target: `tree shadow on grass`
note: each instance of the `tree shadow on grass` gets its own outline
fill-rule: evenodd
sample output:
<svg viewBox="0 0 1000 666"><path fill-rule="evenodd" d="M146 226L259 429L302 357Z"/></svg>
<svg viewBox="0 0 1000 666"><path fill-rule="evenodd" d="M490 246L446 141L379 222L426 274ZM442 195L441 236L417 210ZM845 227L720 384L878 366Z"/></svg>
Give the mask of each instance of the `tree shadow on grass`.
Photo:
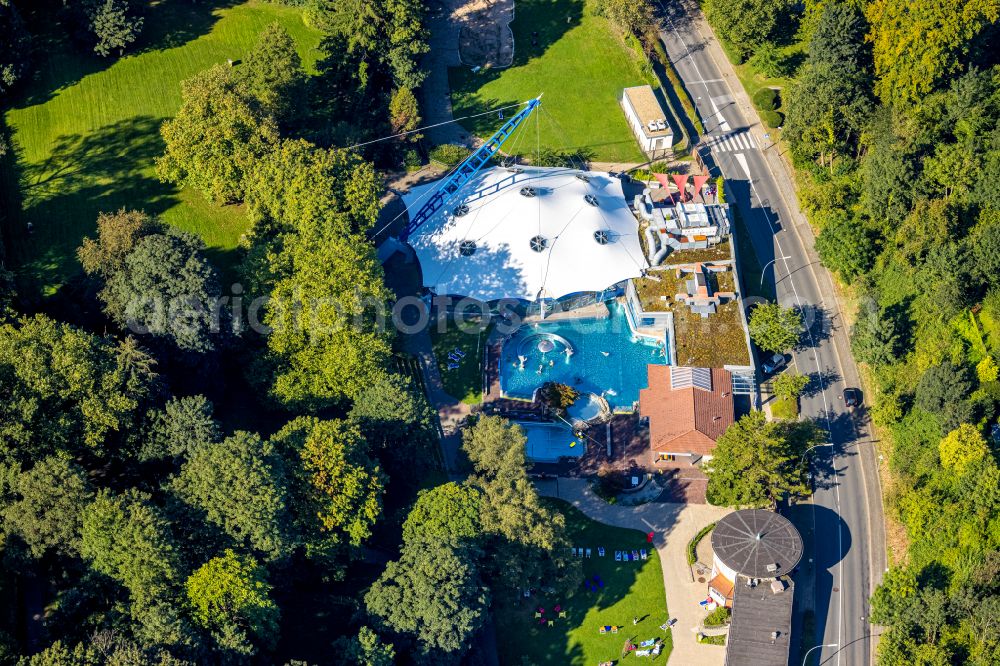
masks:
<svg viewBox="0 0 1000 666"><path fill-rule="evenodd" d="M160 182L151 171L153 160L163 152L163 142L159 133L160 119L142 116L104 126L88 134L63 135L56 140L46 161L23 166L24 218L33 225L33 232L26 241L22 268L25 276L42 285L58 282L77 271L75 252L83 237L94 232L98 213L123 208L140 209L156 216L177 203L177 188Z"/></svg>
<svg viewBox="0 0 1000 666"><path fill-rule="evenodd" d="M46 55L34 66L35 76L12 105L17 109L43 104L51 99L60 91L74 85L87 76L107 69L119 61L117 57L104 58L93 52L88 44L69 38L80 30L70 13L41 3L26 12L26 18L34 36L33 53ZM210 32L220 17L217 12L240 4L243 0L188 0L155 0L144 13L144 27L137 43L127 50L125 56L178 47Z"/></svg>

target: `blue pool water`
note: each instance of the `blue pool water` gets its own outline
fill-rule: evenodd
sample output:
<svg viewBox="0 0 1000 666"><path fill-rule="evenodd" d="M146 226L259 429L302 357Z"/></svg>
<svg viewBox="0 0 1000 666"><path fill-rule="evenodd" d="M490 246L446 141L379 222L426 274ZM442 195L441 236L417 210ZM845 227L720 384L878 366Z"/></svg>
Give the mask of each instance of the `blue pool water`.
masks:
<svg viewBox="0 0 1000 666"><path fill-rule="evenodd" d="M526 457L530 460L540 462L556 462L563 457L581 457L585 452L585 442L575 436L571 429L560 424L546 423L518 422L526 434Z"/></svg>
<svg viewBox="0 0 1000 666"><path fill-rule="evenodd" d="M505 343L501 354L500 369L501 390L510 397L530 399L537 388L546 381L554 381L569 385L580 391L603 395L614 410L629 410L638 399L640 389L647 386L647 364L666 364L668 359L662 342L633 336L622 307L612 300L608 305L611 316L605 319L566 320L523 325ZM573 351L566 355L567 347Z"/></svg>

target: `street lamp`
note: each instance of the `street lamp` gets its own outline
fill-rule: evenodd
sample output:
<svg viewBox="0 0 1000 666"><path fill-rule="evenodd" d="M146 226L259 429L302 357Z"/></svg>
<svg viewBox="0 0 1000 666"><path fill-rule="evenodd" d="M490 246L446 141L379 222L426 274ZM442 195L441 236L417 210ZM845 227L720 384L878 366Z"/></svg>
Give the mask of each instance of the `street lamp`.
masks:
<svg viewBox="0 0 1000 666"><path fill-rule="evenodd" d="M800 468L804 464L805 458L813 449L820 447L833 446L833 442L826 442L813 445L807 448L802 455L800 461ZM821 645L816 647L822 647Z"/></svg>
<svg viewBox="0 0 1000 666"><path fill-rule="evenodd" d="M787 256L778 257L767 262L762 269L762 273L760 283L762 289L763 282L768 266L769 266L779 259L786 260L790 259L793 257L785 255Z"/></svg>
<svg viewBox="0 0 1000 666"><path fill-rule="evenodd" d="M832 643L834 644L818 645L813 647L808 650L805 655L803 659L803 666L805 666L809 655L812 651L819 648L834 647L838 647L838 643Z"/></svg>

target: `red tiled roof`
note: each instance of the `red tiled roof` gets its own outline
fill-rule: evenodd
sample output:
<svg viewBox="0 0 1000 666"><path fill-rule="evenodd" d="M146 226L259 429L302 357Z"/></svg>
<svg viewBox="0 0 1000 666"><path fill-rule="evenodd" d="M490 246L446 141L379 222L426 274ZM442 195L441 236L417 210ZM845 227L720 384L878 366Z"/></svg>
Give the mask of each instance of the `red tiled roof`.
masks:
<svg viewBox="0 0 1000 666"><path fill-rule="evenodd" d="M734 421L731 374L720 367L711 369L712 387L710 391L693 386L675 389L671 389L671 373L674 366L648 365L648 388L640 390L640 415L649 418L650 428L650 445L652 450L673 453L692 453L700 455L710 454L718 438Z"/></svg>

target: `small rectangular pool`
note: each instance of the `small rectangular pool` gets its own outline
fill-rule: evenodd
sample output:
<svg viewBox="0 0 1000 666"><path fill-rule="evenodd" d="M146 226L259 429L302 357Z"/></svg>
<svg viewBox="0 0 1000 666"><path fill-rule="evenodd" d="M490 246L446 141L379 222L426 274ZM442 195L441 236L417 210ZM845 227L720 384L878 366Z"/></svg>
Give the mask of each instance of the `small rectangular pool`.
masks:
<svg viewBox="0 0 1000 666"><path fill-rule="evenodd" d="M560 458L571 457L580 458L585 452L585 442L577 438L569 427L556 423L518 422L519 426L524 430L527 440L526 445L526 456L529 460L537 462L557 462Z"/></svg>
<svg viewBox="0 0 1000 666"><path fill-rule="evenodd" d="M499 371L501 390L508 397L531 399L535 390L547 381L559 382L573 387L582 393L592 393L603 396L615 411L628 411L638 401L640 388L646 388L648 364L665 364L669 361L664 342L634 335L621 305L612 300L608 304L610 317L544 322L523 325L509 337L502 348Z"/></svg>

